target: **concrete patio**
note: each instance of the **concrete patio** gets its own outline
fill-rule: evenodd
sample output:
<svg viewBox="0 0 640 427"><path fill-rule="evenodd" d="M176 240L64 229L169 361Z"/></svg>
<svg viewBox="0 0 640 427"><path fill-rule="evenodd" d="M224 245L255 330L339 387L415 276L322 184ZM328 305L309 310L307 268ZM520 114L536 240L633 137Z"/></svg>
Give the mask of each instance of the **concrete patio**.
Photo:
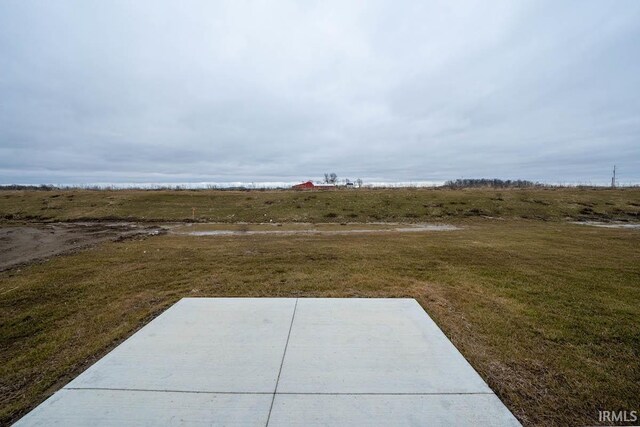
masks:
<svg viewBox="0 0 640 427"><path fill-rule="evenodd" d="M518 426L518 422L414 299L214 298L184 298L104 357L18 422L20 426L43 425L227 425L265 426L351 425L463 425Z"/></svg>

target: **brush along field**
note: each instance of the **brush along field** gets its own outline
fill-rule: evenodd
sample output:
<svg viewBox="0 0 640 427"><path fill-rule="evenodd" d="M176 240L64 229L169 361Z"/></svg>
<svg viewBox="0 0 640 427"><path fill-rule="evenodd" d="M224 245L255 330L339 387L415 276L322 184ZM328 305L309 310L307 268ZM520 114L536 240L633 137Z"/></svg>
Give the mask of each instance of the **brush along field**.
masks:
<svg viewBox="0 0 640 427"><path fill-rule="evenodd" d="M548 190L395 190L312 192L0 192L0 212L6 227L37 220L112 219L177 221L190 218L196 206L196 220L223 222L342 222L436 222L457 227L447 231L400 232L391 230L367 233L191 235L171 232L98 243L90 248L0 272L0 425L16 420L167 307L186 296L377 297L415 297L503 401L525 425L597 425L598 410L638 410L640 400L640 230L601 228L569 223L579 219L633 221L640 210L640 190ZM46 199L56 195L44 214L38 214ZM224 227L196 224L199 230L220 230ZM258 231L273 226L232 226Z"/></svg>

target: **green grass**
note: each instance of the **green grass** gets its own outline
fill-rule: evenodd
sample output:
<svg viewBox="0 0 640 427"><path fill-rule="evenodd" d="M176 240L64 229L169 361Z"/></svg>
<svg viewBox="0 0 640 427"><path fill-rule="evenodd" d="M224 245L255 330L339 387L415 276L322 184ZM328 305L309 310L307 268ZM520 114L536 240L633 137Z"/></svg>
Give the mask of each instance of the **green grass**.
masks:
<svg viewBox="0 0 640 427"><path fill-rule="evenodd" d="M86 219L99 220L178 221L191 220L195 208L195 221L226 222L346 222L397 221L414 222L488 216L496 217L550 220L577 219L608 220L640 220L640 188L614 189L541 188L496 190L488 189L451 190L441 189L398 189L323 191L189 191L0 191L0 219L11 220L73 221Z"/></svg>
<svg viewBox="0 0 640 427"><path fill-rule="evenodd" d="M141 240L107 243L94 249L0 274L0 425L16 419L165 308L185 296L234 296L415 297L513 412L525 425L595 425L599 410L637 410L640 383L640 232L632 230L602 229L564 223L527 220L494 220L467 218L461 231L404 234L293 236L264 235L201 237L166 235ZM221 195L239 200L243 198L358 197L344 191L336 194L275 192ZM461 197L459 192L403 191L391 196L375 193L377 198L398 197L440 198ZM617 198L637 192L601 192L593 210L600 208L600 199L626 204ZM503 198L523 198L524 192L503 192ZM80 209L66 212L68 218L88 215ZM554 192L526 193L537 200ZM193 195L197 198L219 197L205 192ZM565 195L569 199L579 198L580 191ZM169 216L169 207L161 215Z"/></svg>

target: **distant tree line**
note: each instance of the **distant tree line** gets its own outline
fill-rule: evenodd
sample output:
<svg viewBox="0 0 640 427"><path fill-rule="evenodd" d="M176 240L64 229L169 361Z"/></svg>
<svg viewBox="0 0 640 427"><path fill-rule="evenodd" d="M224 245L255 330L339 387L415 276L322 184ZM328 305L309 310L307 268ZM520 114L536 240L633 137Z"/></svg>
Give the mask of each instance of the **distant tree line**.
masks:
<svg viewBox="0 0 640 427"><path fill-rule="evenodd" d="M8 185L0 185L0 190L34 190L47 191L58 190L59 188L55 186L51 185L21 185L12 184Z"/></svg>
<svg viewBox="0 0 640 427"><path fill-rule="evenodd" d="M138 186L134 185L130 186L98 185L65 185L61 186L49 185L22 185L11 184L7 185L0 185L0 191L13 191L17 190L26 191L70 191L79 190L102 191L125 191L129 190L144 191L194 191L205 190L228 191L267 191L271 189L286 189L287 187L278 186L274 187L236 186L229 186L207 185L204 187L191 187L187 185L168 185Z"/></svg>
<svg viewBox="0 0 640 427"><path fill-rule="evenodd" d="M500 188L520 188L543 187L543 184L526 180L512 180L490 179L483 178L481 179L459 179L446 181L443 187L454 188L477 188L481 187Z"/></svg>
<svg viewBox="0 0 640 427"><path fill-rule="evenodd" d="M211 184L203 188L196 188L185 185L178 185L130 186L122 187L118 186L84 185L66 185L62 186L50 185L20 185L12 184L4 185L0 184L0 191L20 190L27 191L37 191L92 190L97 191L106 190L113 191L122 190L157 191L161 190L180 191L214 190L219 191L266 191L274 189L284 189L288 187L273 187L239 186L230 187ZM547 184L523 180L479 179L458 179L446 181L441 188L461 189L466 188L532 188L536 187L573 188L610 188L609 186L587 185ZM363 181L359 179L352 181L348 179L343 180L345 186L363 187ZM324 182L338 184L338 178L331 176L336 174L327 174L329 179ZM638 184L627 184L620 187L639 188ZM380 186L376 188L411 188L411 186L403 187L391 186L387 187Z"/></svg>

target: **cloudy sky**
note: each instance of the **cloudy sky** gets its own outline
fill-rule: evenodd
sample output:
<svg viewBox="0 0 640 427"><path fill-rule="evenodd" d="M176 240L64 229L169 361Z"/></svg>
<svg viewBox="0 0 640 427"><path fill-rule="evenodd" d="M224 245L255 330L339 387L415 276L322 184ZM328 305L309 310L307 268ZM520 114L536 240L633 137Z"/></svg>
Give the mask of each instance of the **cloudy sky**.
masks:
<svg viewBox="0 0 640 427"><path fill-rule="evenodd" d="M324 172L368 180L441 180L463 177L521 178L551 182L607 183L614 163L618 165L621 182L640 182L640 1L483 1L237 1L0 0L0 183L169 182L194 181L286 181L321 177Z"/></svg>

